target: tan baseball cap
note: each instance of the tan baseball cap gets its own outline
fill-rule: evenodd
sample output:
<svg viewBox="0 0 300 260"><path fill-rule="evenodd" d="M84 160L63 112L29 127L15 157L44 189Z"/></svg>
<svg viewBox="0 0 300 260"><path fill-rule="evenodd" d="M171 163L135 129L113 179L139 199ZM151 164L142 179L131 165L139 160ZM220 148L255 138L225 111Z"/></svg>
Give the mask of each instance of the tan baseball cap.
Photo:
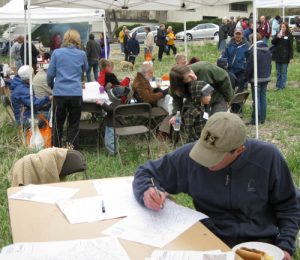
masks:
<svg viewBox="0 0 300 260"><path fill-rule="evenodd" d="M193 160L202 165L206 167L211 167L216 165L222 161L224 157L227 153L236 149L244 143L246 139L246 127L240 117L235 114L230 113L226 112L218 112L211 116L207 122L201 133L200 139L198 141L194 146L191 151L189 155Z"/></svg>

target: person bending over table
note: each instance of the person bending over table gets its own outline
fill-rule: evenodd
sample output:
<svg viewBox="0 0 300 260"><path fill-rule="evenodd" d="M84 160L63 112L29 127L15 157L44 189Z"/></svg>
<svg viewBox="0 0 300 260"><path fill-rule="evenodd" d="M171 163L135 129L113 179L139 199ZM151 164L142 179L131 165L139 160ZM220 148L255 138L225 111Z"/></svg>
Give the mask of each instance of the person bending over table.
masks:
<svg viewBox="0 0 300 260"><path fill-rule="evenodd" d="M189 89L192 82L197 80L200 81L204 81L213 86L215 90L212 96L211 105L212 109L211 114L222 111L227 111L227 103L230 101L234 94L231 84L230 79L226 71L208 62L202 61L189 65L175 65L170 71L170 92L173 99L173 109L172 114L174 115L178 111L182 111L184 106L189 108L191 101L190 91ZM170 120L170 124L175 124L175 115Z"/></svg>
<svg viewBox="0 0 300 260"><path fill-rule="evenodd" d="M161 209L168 193L172 194L187 193L192 197L195 208L210 217L202 222L216 235L231 247L237 244L248 241L260 241L274 244L284 251L285 259L290 260L295 248L295 238L299 228L300 217L299 202L299 193L296 189L290 172L284 158L275 146L259 140L250 139L246 138L246 127L240 118L235 114L224 112L218 112L209 118L197 142L188 144L171 153L155 161L149 161L138 168L135 174L133 184L133 192L138 202L148 208L157 211ZM158 195L152 183L151 177L158 190Z"/></svg>
<svg viewBox="0 0 300 260"><path fill-rule="evenodd" d="M76 30L71 29L64 34L63 47L58 49L55 49L51 57L51 61L48 69L47 76L48 85L53 89L54 102L53 103L53 146L58 147L62 147L63 128L66 117L68 121L67 143L71 145L76 149L78 149L78 143L79 123L81 115L82 97L82 86L81 79L82 73L87 71L88 65L86 53L80 49L81 44L80 35Z"/></svg>

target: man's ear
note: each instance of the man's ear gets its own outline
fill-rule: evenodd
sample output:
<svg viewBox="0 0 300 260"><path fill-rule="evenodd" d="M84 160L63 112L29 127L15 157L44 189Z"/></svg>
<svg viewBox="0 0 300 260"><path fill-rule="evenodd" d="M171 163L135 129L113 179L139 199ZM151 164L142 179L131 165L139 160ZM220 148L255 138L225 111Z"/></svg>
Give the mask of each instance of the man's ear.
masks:
<svg viewBox="0 0 300 260"><path fill-rule="evenodd" d="M241 146L237 148L234 152L236 156L237 156L244 152L246 149L245 145L241 145Z"/></svg>

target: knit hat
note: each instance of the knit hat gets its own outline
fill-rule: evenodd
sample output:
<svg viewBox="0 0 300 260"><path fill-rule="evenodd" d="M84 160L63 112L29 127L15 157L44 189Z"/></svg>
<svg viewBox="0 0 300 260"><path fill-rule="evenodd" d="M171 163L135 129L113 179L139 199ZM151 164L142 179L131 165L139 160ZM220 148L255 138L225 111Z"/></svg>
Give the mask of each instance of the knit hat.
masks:
<svg viewBox="0 0 300 260"><path fill-rule="evenodd" d="M202 88L201 92L203 97L205 96L209 96L210 95L214 92L214 88L209 84L208 83Z"/></svg>
<svg viewBox="0 0 300 260"><path fill-rule="evenodd" d="M246 138L246 129L245 125L238 115L234 114L225 112L219 112L212 115L208 120L206 124L201 133L200 139L198 141L194 146L191 151L189 155L193 160L202 165L206 167L211 167L216 165L222 161L227 153L236 149L241 146L245 142Z"/></svg>
<svg viewBox="0 0 300 260"><path fill-rule="evenodd" d="M217 66L224 69L227 69L228 65L228 60L225 58L221 57L219 58L218 58L217 62Z"/></svg>
<svg viewBox="0 0 300 260"><path fill-rule="evenodd" d="M27 65L23 65L23 67L22 65L18 71L18 74L21 79L24 80L29 80L30 76L30 72L32 75L33 71L32 68L31 68Z"/></svg>
<svg viewBox="0 0 300 260"><path fill-rule="evenodd" d="M116 105L122 104L126 104L131 98L133 94L133 92L131 86L125 86L127 87L121 86L116 86L112 88L111 85L108 85L108 86L107 90L106 90L109 97L109 100Z"/></svg>

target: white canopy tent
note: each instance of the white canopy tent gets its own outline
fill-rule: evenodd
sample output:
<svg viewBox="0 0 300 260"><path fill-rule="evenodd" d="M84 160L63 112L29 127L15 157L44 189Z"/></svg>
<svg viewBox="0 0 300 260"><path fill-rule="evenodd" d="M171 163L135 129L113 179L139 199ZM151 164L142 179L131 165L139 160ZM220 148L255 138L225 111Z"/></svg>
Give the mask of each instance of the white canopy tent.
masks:
<svg viewBox="0 0 300 260"><path fill-rule="evenodd" d="M28 38L28 42L31 43L32 42L31 35L31 24L68 23L74 23L96 21L102 20L105 27L104 19L105 21L105 14L104 10L92 9L88 9L62 8L44 7L30 6L30 0L28 2L21 0L12 0L6 5L0 9L0 23L5 24L9 23L22 24L27 24ZM32 76L31 74L30 81L30 88L31 110L31 126L32 136L34 136L34 120L33 97ZM31 44L28 45L29 61L29 66L32 67L32 63L31 54L32 56ZM26 59L26 36L25 38L25 61ZM105 53L107 49L105 45ZM25 28L25 35L27 34ZM104 41L104 42L106 46L106 41Z"/></svg>

